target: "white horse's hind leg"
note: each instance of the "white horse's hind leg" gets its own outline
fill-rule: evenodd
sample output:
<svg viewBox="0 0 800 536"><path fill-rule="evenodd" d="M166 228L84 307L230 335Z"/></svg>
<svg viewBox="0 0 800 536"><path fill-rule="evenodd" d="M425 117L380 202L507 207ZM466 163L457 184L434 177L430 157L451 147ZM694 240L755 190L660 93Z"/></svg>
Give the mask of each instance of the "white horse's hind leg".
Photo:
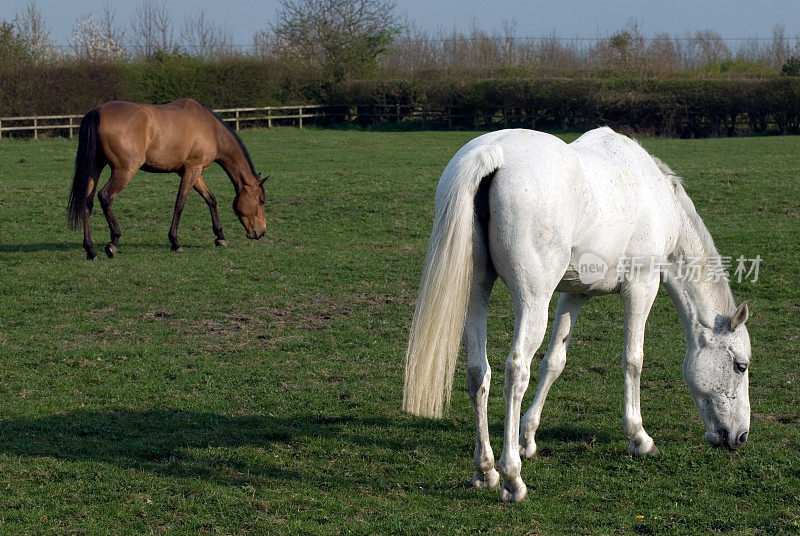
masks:
<svg viewBox="0 0 800 536"><path fill-rule="evenodd" d="M579 312L590 297L584 294L568 293L561 293L558 303L551 337L548 349L540 365L540 377L535 397L531 406L522 419L520 434L520 454L527 458L532 458L536 453L537 448L534 437L536 431L539 427L542 409L551 386L563 371L566 361L566 354L570 336Z"/></svg>
<svg viewBox="0 0 800 536"><path fill-rule="evenodd" d="M504 394L506 401L506 409L503 450L498 464L503 480L500 497L503 502L516 502L524 500L527 495L527 489L521 477L521 462L519 444L519 430L521 403L530 379L530 363L535 352L541 344L546 330L550 293L541 292L537 293L526 292L527 289L515 289L510 287L514 299L515 319L514 342L505 366L505 377Z"/></svg>
<svg viewBox="0 0 800 536"><path fill-rule="evenodd" d="M623 427L630 441L628 449L631 454L657 454L658 450L650 436L644 431L640 401L640 381L643 362L643 346L646 321L659 287L659 281L657 277L651 281L638 281L625 285L621 292L624 308L624 332L625 344L623 353L624 397Z"/></svg>
<svg viewBox="0 0 800 536"><path fill-rule="evenodd" d="M467 390L473 402L476 421L476 441L474 455L475 472L471 484L476 488L484 488L493 489L499 486L500 476L495 467L494 457L489 438L487 410L488 395L490 384L491 372L486 352L488 304L493 284L496 279L493 269L485 267L488 263L485 254L478 253L486 247L474 248L476 264L473 270L473 279L464 330L464 342L467 352Z"/></svg>

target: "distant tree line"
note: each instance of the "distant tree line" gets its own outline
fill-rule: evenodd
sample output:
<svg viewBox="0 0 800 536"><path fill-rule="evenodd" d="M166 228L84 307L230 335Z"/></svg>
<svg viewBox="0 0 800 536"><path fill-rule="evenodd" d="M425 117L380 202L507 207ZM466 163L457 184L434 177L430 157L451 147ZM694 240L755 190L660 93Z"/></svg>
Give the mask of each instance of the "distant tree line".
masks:
<svg viewBox="0 0 800 536"><path fill-rule="evenodd" d="M130 21L120 21L112 3L106 3L101 12L79 15L67 46L55 46L45 19L33 0L8 21L0 21L0 116L54 113L76 113L113 98L157 103L188 95L212 106L251 106L304 103L353 104L361 122L385 118L382 110L391 105L458 110L458 125L519 124L577 128L603 122L632 126L650 125L649 131L686 135L721 135L752 131L796 132L799 128L796 114L800 92L800 37L788 37L784 25L776 24L770 37L730 40L709 29L681 35L645 35L635 20L607 37L565 39L555 35L520 37L513 23L505 23L501 32L490 34L475 26L467 32L428 32L398 18L395 0L281 0L273 23L252 35L249 43L236 42L230 29L201 10L175 21L167 0L139 0Z"/></svg>
<svg viewBox="0 0 800 536"><path fill-rule="evenodd" d="M224 61L239 58L249 58L291 61L321 70L328 78L338 80L348 76L370 73L391 50L391 46L401 29L395 14L396 8L394 0L281 0L275 23L255 33L248 45L235 44L231 28L217 22L202 10L186 16L180 26L174 20L166 0L139 0L128 26L118 21L113 4L106 2L100 14L88 13L76 18L68 46L57 46L52 40L45 19L33 0L10 21L0 21L0 65L18 64L35 65L81 63L160 61L169 56L190 57Z"/></svg>
<svg viewBox="0 0 800 536"><path fill-rule="evenodd" d="M100 13L82 14L76 18L68 45L55 46L43 15L33 0L8 21L0 21L0 63L143 61L172 54L222 60L240 57L267 58L300 61L322 70L332 79L383 75L426 76L448 74L493 75L513 68L524 74L553 75L604 75L620 73L648 76L726 74L764 75L777 74L797 63L800 56L800 36L789 37L783 24L776 24L769 38L726 39L710 29L679 35L660 33L647 38L636 20L628 21L620 30L604 38L563 38L554 34L535 37L520 37L513 22L505 22L501 33L490 34L475 26L468 32L427 32L411 22L399 22L395 0L281 0L273 23L252 35L248 43L235 42L231 28L218 23L202 10L185 16L182 22L174 20L167 0L139 0L128 24L118 20L113 3L107 2Z"/></svg>
<svg viewBox="0 0 800 536"><path fill-rule="evenodd" d="M715 31L705 30L672 36L663 32L646 38L636 20L631 20L610 36L602 38L563 38L554 34L537 37L519 37L513 23L506 23L502 33L489 34L479 28L473 28L469 33L433 34L408 27L395 40L391 53L382 58L382 68L392 73L436 73L471 74L523 73L534 76L606 77L619 76L659 77L664 76L701 77L720 75L770 76L781 73L782 68L794 58L800 57L800 36L789 37L783 24L774 25L772 36L765 38L725 39Z"/></svg>

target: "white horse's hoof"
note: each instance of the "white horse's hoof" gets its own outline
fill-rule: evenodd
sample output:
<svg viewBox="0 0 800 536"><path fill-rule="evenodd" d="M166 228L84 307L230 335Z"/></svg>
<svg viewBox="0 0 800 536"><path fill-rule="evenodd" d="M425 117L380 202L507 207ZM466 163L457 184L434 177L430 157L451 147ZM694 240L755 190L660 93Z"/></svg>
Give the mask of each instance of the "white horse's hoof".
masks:
<svg viewBox="0 0 800 536"><path fill-rule="evenodd" d="M497 489L500 484L500 477L499 472L495 469L491 469L488 473L484 474L480 472L475 473L472 480L472 486L477 489Z"/></svg>
<svg viewBox="0 0 800 536"><path fill-rule="evenodd" d="M628 450L630 454L635 456L644 455L649 455L654 456L660 453L654 442L650 437L646 437L646 439L639 442L632 440L629 444Z"/></svg>
<svg viewBox="0 0 800 536"><path fill-rule="evenodd" d="M527 459L531 459L535 457L537 452L537 446L534 440L528 441L522 437L520 437L520 444L519 451L521 457Z"/></svg>
<svg viewBox="0 0 800 536"><path fill-rule="evenodd" d="M520 477L517 477L510 482L505 480L500 491L500 498L501 502L523 502L527 497L527 488L526 486Z"/></svg>

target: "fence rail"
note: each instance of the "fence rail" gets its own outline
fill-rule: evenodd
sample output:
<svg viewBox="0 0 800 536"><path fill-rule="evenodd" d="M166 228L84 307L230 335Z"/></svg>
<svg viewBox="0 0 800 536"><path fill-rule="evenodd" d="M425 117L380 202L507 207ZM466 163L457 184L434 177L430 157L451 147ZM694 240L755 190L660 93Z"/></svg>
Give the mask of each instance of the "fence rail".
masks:
<svg viewBox="0 0 800 536"><path fill-rule="evenodd" d="M548 116L548 110L537 109L536 105L468 107L453 105L436 105L380 103L331 104L311 104L288 106L226 108L213 110L237 131L244 128L294 125L301 128L310 123L327 125L352 124L367 127L378 124L395 124L420 125L424 128L507 128L511 127L534 128L568 128L575 125L562 115ZM690 115L670 125L651 114L641 117L642 132L668 132L662 135L729 136L747 132L766 132L769 127L781 133L796 132L800 127L795 123L779 123L777 114L765 115L760 119L744 112L723 114L698 114ZM64 130L71 139L79 130L81 115L50 115L48 116L0 117L0 138L5 132L9 136L32 132L33 139L44 135L63 135ZM603 117L602 110L592 120L592 124L606 124L635 134L640 131L612 113L610 118Z"/></svg>
<svg viewBox="0 0 800 536"><path fill-rule="evenodd" d="M275 124L281 125L294 124L299 128L303 128L304 120L314 120L328 116L324 111L327 105L308 104L310 105L233 108L217 109L213 110L224 121L232 124L236 131L245 126L266 126L271 129ZM79 128L83 115L50 115L46 116L0 117L0 137L7 132L32 132L34 140L38 138L40 132L49 131L60 131L67 130L69 138L73 138Z"/></svg>

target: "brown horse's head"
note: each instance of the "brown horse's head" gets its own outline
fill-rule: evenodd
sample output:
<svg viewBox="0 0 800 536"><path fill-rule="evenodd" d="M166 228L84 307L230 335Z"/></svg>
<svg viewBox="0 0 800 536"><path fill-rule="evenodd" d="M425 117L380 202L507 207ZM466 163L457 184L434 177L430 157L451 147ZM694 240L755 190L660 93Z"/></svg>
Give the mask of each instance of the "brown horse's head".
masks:
<svg viewBox="0 0 800 536"><path fill-rule="evenodd" d="M248 238L253 239L259 239L266 233L265 204L265 196L263 185L268 178L259 178L258 182L253 185L243 185L238 191L234 200L233 207L234 211L245 228Z"/></svg>

